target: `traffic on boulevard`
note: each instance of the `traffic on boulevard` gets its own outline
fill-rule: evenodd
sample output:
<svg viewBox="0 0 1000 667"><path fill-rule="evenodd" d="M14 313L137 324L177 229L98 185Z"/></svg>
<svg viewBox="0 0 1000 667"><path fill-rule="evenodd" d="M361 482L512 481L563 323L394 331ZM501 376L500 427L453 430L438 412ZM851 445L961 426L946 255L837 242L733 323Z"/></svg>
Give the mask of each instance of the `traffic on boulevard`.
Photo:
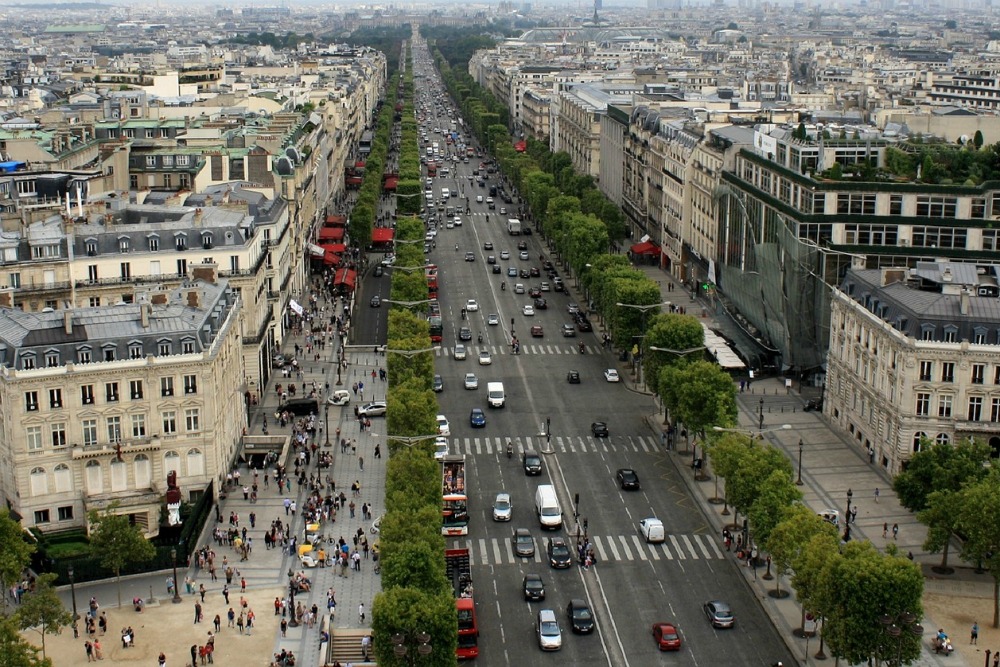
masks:
<svg viewBox="0 0 1000 667"><path fill-rule="evenodd" d="M459 648L474 646L479 664L604 664L618 666L661 664L750 665L793 664L789 652L738 570L738 565L679 479L679 472L643 420L657 410L650 396L632 391L615 354L607 349L582 295L526 215L525 202L466 128L460 111L448 97L424 42L415 41L413 56L417 90L416 109L424 174L425 270L435 301L428 314L435 357L433 386L439 405L437 454L442 466L442 530L447 542L446 564L459 602ZM370 304L355 328L356 344L384 344L392 260L388 254L383 271L365 273L360 302Z"/></svg>

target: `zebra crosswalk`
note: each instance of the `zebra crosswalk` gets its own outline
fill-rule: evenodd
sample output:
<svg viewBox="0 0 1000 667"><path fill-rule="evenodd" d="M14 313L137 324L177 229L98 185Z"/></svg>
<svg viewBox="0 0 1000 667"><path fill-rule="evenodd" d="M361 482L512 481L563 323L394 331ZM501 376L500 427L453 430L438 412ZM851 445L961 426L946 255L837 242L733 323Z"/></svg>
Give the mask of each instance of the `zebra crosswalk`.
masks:
<svg viewBox="0 0 1000 667"><path fill-rule="evenodd" d="M536 451L552 449L560 453L608 453L613 452L642 453L654 453L662 451L658 438L650 436L613 436L606 438L595 438L591 436L553 436L547 444L545 436L510 437L518 456L527 449ZM501 437L454 437L449 440L449 451L454 454L463 454L471 456L495 456L505 455L507 438Z"/></svg>
<svg viewBox="0 0 1000 667"><path fill-rule="evenodd" d="M535 344L528 341L522 341L520 345L520 354L537 355L579 355L579 344L571 342L576 339L569 339L570 344ZM505 355L513 355L510 345L465 345L467 353L469 359L475 359L481 350L488 350L492 356ZM455 348L447 346L435 347L435 356L451 358ZM605 351L600 345L585 345L587 351L591 354L599 354Z"/></svg>
<svg viewBox="0 0 1000 667"><path fill-rule="evenodd" d="M680 561L711 560L725 559L724 552L711 536L699 534L668 534L665 543L647 544L637 532L631 535L594 535L588 536L594 547L598 562ZM545 563L545 539L533 538L535 549L534 557L526 558L516 556L513 552L509 539L481 538L468 540L455 540L451 546L469 549L474 562L480 565L508 565L525 562Z"/></svg>

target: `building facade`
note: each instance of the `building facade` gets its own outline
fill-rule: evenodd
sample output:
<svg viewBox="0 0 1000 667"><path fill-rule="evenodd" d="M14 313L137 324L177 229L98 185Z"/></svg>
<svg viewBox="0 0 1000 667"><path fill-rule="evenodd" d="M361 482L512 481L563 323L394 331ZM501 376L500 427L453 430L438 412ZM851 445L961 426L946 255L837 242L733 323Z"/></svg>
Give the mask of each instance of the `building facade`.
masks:
<svg viewBox="0 0 1000 667"><path fill-rule="evenodd" d="M241 309L238 295L225 280L217 280L214 265L192 267L192 277L177 288L154 290L138 303L30 313L13 307L11 290L0 293L0 462L0 480L7 505L23 517L23 525L50 531L85 527L87 512L118 504L117 512L130 515L149 537L158 532L168 472L174 471L185 500L195 500L211 486L216 495L234 459L246 420L244 372L239 323Z"/></svg>
<svg viewBox="0 0 1000 667"><path fill-rule="evenodd" d="M894 476L926 441L946 444L971 437L989 444L996 459L1000 454L1000 267L993 265L979 266L946 262L922 262L912 269L850 270L831 300L831 342L827 360L828 378L823 410L865 453L874 452L875 462Z"/></svg>

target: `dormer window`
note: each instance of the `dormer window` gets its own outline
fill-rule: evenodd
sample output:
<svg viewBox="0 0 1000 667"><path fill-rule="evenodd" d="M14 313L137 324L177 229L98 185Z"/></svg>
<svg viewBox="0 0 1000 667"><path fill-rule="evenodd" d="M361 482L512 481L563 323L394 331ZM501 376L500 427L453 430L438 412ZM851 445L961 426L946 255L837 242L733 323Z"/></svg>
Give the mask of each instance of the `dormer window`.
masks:
<svg viewBox="0 0 1000 667"><path fill-rule="evenodd" d="M130 241L129 237L119 237L118 241L119 247L119 251L122 253L128 253L130 250Z"/></svg>

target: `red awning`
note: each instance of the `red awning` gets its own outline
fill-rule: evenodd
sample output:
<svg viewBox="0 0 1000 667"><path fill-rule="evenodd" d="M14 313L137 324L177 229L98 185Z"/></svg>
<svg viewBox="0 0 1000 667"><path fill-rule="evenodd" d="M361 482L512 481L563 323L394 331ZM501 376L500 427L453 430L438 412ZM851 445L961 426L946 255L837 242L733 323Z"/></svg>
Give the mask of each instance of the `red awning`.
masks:
<svg viewBox="0 0 1000 667"><path fill-rule="evenodd" d="M641 255L659 255L661 252L660 248L655 244L649 241L647 241L631 246L630 250L632 254Z"/></svg>
<svg viewBox="0 0 1000 667"><path fill-rule="evenodd" d="M337 241L343 239L344 235L344 228L338 227L324 227L319 230L318 240L323 241Z"/></svg>
<svg viewBox="0 0 1000 667"><path fill-rule="evenodd" d="M356 278L356 271L345 268L337 269L334 282L335 285L345 285L350 289L354 289Z"/></svg>
<svg viewBox="0 0 1000 667"><path fill-rule="evenodd" d="M342 253L346 251L346 245L341 243L334 243L330 244L324 244L321 246L327 253L331 252L337 254Z"/></svg>
<svg viewBox="0 0 1000 667"><path fill-rule="evenodd" d="M345 226L347 222L347 217L338 215L331 215L326 217L324 224L324 226L328 227L332 227Z"/></svg>
<svg viewBox="0 0 1000 667"><path fill-rule="evenodd" d="M384 227L377 227L372 230L372 243L387 243L392 242L394 235L394 231L392 228Z"/></svg>

